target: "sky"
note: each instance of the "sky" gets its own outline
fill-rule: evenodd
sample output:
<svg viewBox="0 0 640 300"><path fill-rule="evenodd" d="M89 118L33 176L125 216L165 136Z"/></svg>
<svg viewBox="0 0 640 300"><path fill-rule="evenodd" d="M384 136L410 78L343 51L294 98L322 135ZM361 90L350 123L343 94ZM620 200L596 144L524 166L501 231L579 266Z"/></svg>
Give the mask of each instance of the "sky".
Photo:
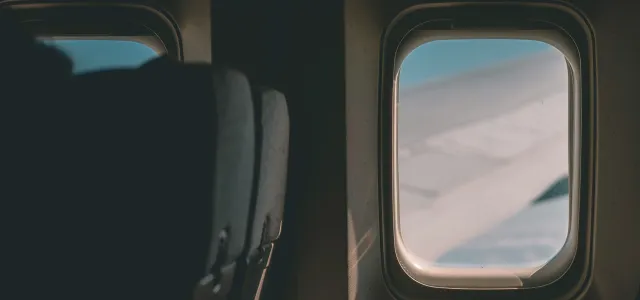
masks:
<svg viewBox="0 0 640 300"><path fill-rule="evenodd" d="M107 68L122 67L134 67L142 64L158 55L154 50L144 44L132 41L112 40L46 40L45 43L55 45L70 56L74 63L74 72L79 73Z"/></svg>
<svg viewBox="0 0 640 300"><path fill-rule="evenodd" d="M400 87L408 87L429 80L444 76L449 76L498 63L502 61L514 59L552 49L550 45L543 42L528 40L506 39L460 39L456 40L439 40L426 43L416 48L406 57L401 66L399 81Z"/></svg>

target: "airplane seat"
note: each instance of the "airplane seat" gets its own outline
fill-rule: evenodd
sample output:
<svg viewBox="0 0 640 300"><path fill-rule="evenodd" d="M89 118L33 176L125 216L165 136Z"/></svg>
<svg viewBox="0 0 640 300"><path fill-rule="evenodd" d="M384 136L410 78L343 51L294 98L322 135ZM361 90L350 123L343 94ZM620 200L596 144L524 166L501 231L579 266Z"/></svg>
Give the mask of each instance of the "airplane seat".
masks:
<svg viewBox="0 0 640 300"><path fill-rule="evenodd" d="M61 73L47 73L46 58L35 52L24 57L43 62L29 70L32 79L29 84L9 75L2 84L11 90L21 91L23 96L15 99L17 109L6 110L12 123L3 129L11 134L2 141L11 154L5 158L4 172L10 175L3 190L5 213L14 214L3 219L14 225L6 228L3 269L17 284L5 282L27 299L59 296L66 299L193 299L193 291L204 274L214 275L212 293L222 293L217 288L233 278L236 265L245 249L254 182L256 130L252 93L248 80L241 72L227 68L193 64L176 64L164 56L139 68L105 70L72 76L68 65L60 64ZM18 59L38 42L8 43L10 45L26 45L13 52ZM34 41L22 32L14 36Z"/></svg>
<svg viewBox="0 0 640 300"><path fill-rule="evenodd" d="M258 299L274 245L280 234L282 223L287 175L287 168L289 149L289 117L286 100L283 94L275 90L263 86L252 89L255 123L254 133L255 149L253 188L243 190L243 198L251 199L251 204L249 208L246 242L239 257L225 267L213 268L223 272L216 273L210 268L207 275L201 280L196 292L195 300L234 299ZM233 189L232 193L239 193L238 189ZM215 262L208 266L216 266Z"/></svg>
<svg viewBox="0 0 640 300"><path fill-rule="evenodd" d="M198 284L194 289L196 299L224 299L232 291L235 276L239 276L239 265L245 246L248 228L256 161L256 128L254 116L255 112L249 80L239 71L230 72L214 72L213 84L217 113L217 130L215 164L215 175L213 183L213 216L211 230L211 238L206 266Z"/></svg>
<svg viewBox="0 0 640 300"><path fill-rule="evenodd" d="M245 264L246 270L240 290L243 295L242 299L253 299L260 294L263 281L269 266L272 252L275 244L280 235L282 223L286 188L289 147L289 117L286 99L284 95L278 91L265 87L258 87L253 89L254 102L256 109L257 141L259 160L257 165L254 204L251 216L251 226Z"/></svg>
<svg viewBox="0 0 640 300"><path fill-rule="evenodd" d="M104 70L75 76L70 80L64 95L56 95L57 108L50 113L53 117L40 125L57 134L55 144L50 145L56 156L48 154L56 170L30 182L34 188L45 182L43 191L31 191L30 200L35 207L48 209L35 222L42 225L42 231L29 238L41 248L35 248L24 267L26 271L49 270L54 273L39 287L50 295L60 295L67 299L103 298L108 299L191 299L198 282L205 274L205 265L214 272L234 264L244 249L253 179L255 131L253 104L249 82L241 72L226 68L212 68L208 65L177 65L165 59L159 59L137 69Z"/></svg>
<svg viewBox="0 0 640 300"><path fill-rule="evenodd" d="M196 300L235 299L259 299L264 279L269 266L272 251L280 235L282 223L286 188L289 147L289 117L286 99L282 93L273 89L265 87L254 87L253 92L253 102L255 110L255 156L253 188L250 190L251 204L248 217L247 239L240 260L235 262L225 269L232 277L223 276L224 284L220 282L218 288L214 282L216 276L222 275L211 272L201 281L196 293Z"/></svg>

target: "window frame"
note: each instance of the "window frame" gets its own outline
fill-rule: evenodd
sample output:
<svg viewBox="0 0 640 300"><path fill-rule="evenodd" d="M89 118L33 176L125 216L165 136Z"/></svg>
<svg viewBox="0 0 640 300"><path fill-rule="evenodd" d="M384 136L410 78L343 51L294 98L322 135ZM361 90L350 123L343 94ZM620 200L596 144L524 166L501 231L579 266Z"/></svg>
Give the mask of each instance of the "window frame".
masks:
<svg viewBox="0 0 640 300"><path fill-rule="evenodd" d="M382 230L383 267L385 278L392 293L403 299L417 299L431 296L446 299L466 296L481 299L501 299L515 296L521 299L551 299L572 297L583 291L591 279L592 253L592 232L594 197L595 105L593 32L584 16L572 7L542 2L530 3L461 3L419 5L404 11L388 27L382 42L382 68L379 116L380 211ZM571 213L570 217L569 248L564 247L560 254L545 266L554 265L559 259L562 263L554 270L561 276L553 280L532 281L517 290L512 287L498 288L499 282L485 282L484 286L475 278L470 278L472 285L462 280L458 286L438 287L443 285L425 280L429 275L410 264L407 253L400 240L398 218L398 184L396 171L397 157L396 149L397 127L395 105L398 94L397 84L400 65L409 52L428 41L450 38L478 38L482 37L530 39L548 43L564 53L568 60L570 87L570 117L570 147ZM549 274L536 275L540 280L554 274L552 269Z"/></svg>
<svg viewBox="0 0 640 300"><path fill-rule="evenodd" d="M0 9L11 8L18 20L26 29L36 36L47 39L94 39L117 40L129 40L141 43L150 47L160 54L165 54L179 61L183 61L182 38L177 24L167 12L157 7L147 5L127 3L87 3L67 1L54 2L7 1L0 3Z"/></svg>

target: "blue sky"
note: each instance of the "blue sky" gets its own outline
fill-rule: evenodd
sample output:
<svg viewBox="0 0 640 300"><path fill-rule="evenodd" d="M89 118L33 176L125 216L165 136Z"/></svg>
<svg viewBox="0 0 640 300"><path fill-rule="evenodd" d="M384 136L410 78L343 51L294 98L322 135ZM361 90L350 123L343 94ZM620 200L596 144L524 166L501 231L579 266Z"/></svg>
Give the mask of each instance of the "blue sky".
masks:
<svg viewBox="0 0 640 300"><path fill-rule="evenodd" d="M474 69L488 66L506 60L514 59L554 48L543 42L528 40L504 39L459 39L457 40L437 40L419 46L406 57L401 66L399 81L400 86L410 86L421 82L440 77L453 75Z"/></svg>
<svg viewBox="0 0 640 300"><path fill-rule="evenodd" d="M138 66L158 55L153 49L143 44L132 41L110 40L48 40L44 42L55 45L70 56L74 62L74 72L79 73L106 68L121 67L133 67Z"/></svg>

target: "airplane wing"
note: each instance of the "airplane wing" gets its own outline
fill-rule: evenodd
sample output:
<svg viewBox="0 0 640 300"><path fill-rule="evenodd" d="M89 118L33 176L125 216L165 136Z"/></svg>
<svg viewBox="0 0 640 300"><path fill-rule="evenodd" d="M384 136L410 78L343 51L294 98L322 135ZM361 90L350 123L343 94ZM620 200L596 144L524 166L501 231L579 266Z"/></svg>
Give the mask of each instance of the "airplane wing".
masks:
<svg viewBox="0 0 640 300"><path fill-rule="evenodd" d="M569 213L569 198L567 194L551 198L542 203L531 206L519 212L483 234L449 251L437 258L434 265L472 267L539 267L552 259L563 246L566 240L569 227L567 220Z"/></svg>
<svg viewBox="0 0 640 300"><path fill-rule="evenodd" d="M565 238L568 224L568 205L552 214L546 214L544 209L553 210L563 201L557 201L529 212L532 201L568 172L568 72L564 57L553 50L442 80L402 90L399 97L398 110L399 223L402 240L408 251L421 259L423 265L453 264L456 256L459 263L472 263L479 260L469 252L481 246L469 246L469 240L483 245L499 239L488 232L507 222L522 224L534 219L547 224L567 223L553 228ZM537 240L533 222L531 229L523 232L520 240ZM498 230L497 235L513 236L515 231ZM504 250L514 252L503 256L506 262L516 250ZM485 235L484 242L473 240ZM462 250L449 254L458 247Z"/></svg>

